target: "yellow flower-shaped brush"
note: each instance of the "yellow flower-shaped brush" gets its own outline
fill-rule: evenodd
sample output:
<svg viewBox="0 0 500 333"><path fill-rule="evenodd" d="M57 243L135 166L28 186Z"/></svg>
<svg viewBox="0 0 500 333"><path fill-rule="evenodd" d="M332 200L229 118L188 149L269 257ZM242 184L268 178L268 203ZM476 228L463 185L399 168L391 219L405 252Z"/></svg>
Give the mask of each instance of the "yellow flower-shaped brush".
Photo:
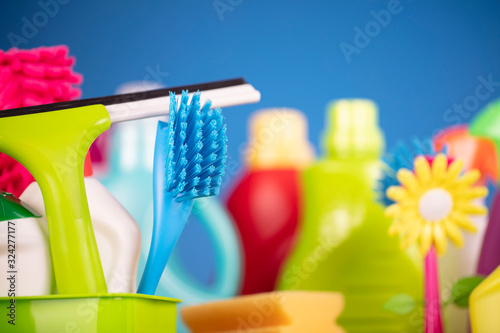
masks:
<svg viewBox="0 0 500 333"><path fill-rule="evenodd" d="M469 220L469 215L480 214L487 214L487 208L473 204L474 199L485 197L488 191L485 187L473 185L480 179L480 172L474 169L462 175L463 163L459 160L455 160L448 165L447 156L441 153L432 158L417 156L414 161L414 172L404 168L397 170L397 180L401 186L389 186L385 195L395 203L386 208L386 215L395 221L389 230L389 234L400 234L402 238L401 245L407 247L418 242L420 251L425 258L425 297L426 301L425 314L425 333L443 333L442 329L437 264L435 248L440 255L445 254L448 236L458 248L464 244L461 229L472 232L476 232L476 226Z"/></svg>
<svg viewBox="0 0 500 333"><path fill-rule="evenodd" d="M387 216L395 220L389 231L390 234L400 234L402 238L402 246L405 248L418 241L421 254L425 256L433 244L436 248L438 254L443 255L446 251L448 236L458 248L464 244L461 229L471 232L475 232L477 227L469 220L469 215L486 214L488 210L484 207L475 205L472 200L487 196L487 188L474 185L480 177L479 171L473 169L462 175L463 163L459 160L454 160L448 167L448 158L443 154L438 154L431 163L425 156L418 156L414 162L414 172L406 169L400 169L396 174L401 186L392 186L387 189L386 196L396 202L386 209Z"/></svg>

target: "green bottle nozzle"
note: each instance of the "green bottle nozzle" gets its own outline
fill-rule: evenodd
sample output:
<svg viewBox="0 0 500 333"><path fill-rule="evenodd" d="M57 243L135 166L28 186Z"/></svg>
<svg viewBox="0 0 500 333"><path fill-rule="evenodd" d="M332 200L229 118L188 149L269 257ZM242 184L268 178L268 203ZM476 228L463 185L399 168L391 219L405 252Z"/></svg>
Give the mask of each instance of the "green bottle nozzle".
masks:
<svg viewBox="0 0 500 333"><path fill-rule="evenodd" d="M498 156L500 157L500 99L498 99L487 105L485 109L473 120L469 127L469 133L474 136L482 137L487 138L493 141ZM500 186L500 177L498 183Z"/></svg>
<svg viewBox="0 0 500 333"><path fill-rule="evenodd" d="M376 104L373 101L365 99L355 99L349 100L345 99L331 102L327 108L327 129L324 136L323 144L328 158L379 158L384 150L384 139L383 134L378 125L378 113Z"/></svg>
<svg viewBox="0 0 500 333"><path fill-rule="evenodd" d="M21 201L11 193L7 192L0 191L0 222L11 220L26 218L38 218L42 216L41 214L25 203Z"/></svg>

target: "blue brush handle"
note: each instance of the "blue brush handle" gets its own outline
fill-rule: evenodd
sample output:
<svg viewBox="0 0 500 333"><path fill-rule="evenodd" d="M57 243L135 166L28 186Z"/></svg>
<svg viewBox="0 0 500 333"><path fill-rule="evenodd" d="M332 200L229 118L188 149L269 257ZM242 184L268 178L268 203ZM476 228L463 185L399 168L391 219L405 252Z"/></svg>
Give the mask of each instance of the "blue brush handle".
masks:
<svg viewBox="0 0 500 333"><path fill-rule="evenodd" d="M164 196L170 198L170 200L167 198L163 205L158 218L155 217L155 222L153 228L153 234L152 241L145 269L138 289L138 293L145 294L154 295L159 282L173 249L183 230L192 208L193 204L193 200L188 200L181 203L176 202L168 193Z"/></svg>
<svg viewBox="0 0 500 333"><path fill-rule="evenodd" d="M183 230L193 206L194 200L187 200L179 203L174 199L170 193L165 191L166 177L166 165L168 142L168 124L159 120L156 139L153 171L154 219L152 241L145 269L138 289L138 293L154 295L162 274L166 266L167 262L178 239Z"/></svg>

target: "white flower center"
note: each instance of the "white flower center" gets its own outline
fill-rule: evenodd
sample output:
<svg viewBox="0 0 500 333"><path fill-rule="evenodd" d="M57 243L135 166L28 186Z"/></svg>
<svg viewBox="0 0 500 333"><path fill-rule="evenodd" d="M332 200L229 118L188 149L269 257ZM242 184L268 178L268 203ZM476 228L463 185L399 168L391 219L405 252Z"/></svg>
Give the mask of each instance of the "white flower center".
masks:
<svg viewBox="0 0 500 333"><path fill-rule="evenodd" d="M418 206L419 213L421 217L429 221L438 221L442 220L448 216L451 212L453 207L453 199L449 192L441 188L433 188L424 193L421 197L419 201Z"/></svg>

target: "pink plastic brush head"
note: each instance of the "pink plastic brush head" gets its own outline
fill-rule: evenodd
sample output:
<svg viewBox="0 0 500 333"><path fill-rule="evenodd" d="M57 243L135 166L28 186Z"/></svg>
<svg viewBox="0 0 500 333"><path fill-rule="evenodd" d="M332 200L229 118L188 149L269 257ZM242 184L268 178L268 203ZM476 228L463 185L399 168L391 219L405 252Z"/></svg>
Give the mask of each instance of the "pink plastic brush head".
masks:
<svg viewBox="0 0 500 333"><path fill-rule="evenodd" d="M82 83L82 75L73 72L74 58L68 55L68 48L64 46L55 46L53 47L42 47L31 50L21 50L14 48L5 52L0 50L0 87L2 87L0 95L0 109L5 109L38 105L66 101L81 97L81 89L76 86Z"/></svg>

